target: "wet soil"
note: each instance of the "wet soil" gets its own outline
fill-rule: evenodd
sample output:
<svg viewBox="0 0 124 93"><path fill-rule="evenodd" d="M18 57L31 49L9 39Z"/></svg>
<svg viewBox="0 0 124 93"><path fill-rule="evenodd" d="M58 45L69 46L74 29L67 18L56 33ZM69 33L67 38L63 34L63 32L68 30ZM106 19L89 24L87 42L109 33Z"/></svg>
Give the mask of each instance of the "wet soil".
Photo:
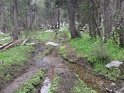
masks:
<svg viewBox="0 0 124 93"><path fill-rule="evenodd" d="M35 51L32 52L31 55L29 62L26 62L25 66L23 67L24 69L20 71L21 72L17 74L19 75L17 76L14 78L13 78L12 82L11 82L7 84L6 85L6 86L1 89L0 92L1 93L13 93L21 86L34 75L37 71L41 69L39 65L36 64L36 60L34 59L36 55L37 56L40 52L42 56L43 54L44 56L45 44L43 43L38 43L40 44L36 44L38 45L34 47L36 48ZM40 57L39 59L41 59Z"/></svg>
<svg viewBox="0 0 124 93"><path fill-rule="evenodd" d="M77 60L78 62L76 63L82 63L80 64L71 64L62 58L58 52L58 48L57 47L51 48L50 49L51 50L46 57L44 54L44 52L46 53L45 51L49 49L45 46L45 44L38 44L35 51L32 54L32 61L30 66L29 64L29 68L26 69L24 73L17 78L12 82L6 86L3 90L0 91L0 93L14 93L15 89L16 90L22 85L31 77L40 69L44 69L48 71L47 74L46 79L47 77L48 81L46 84L42 84L41 88L38 90L42 90L43 89L45 91L43 92L41 91L40 93L48 93L48 90L51 85L53 79L55 75L57 75L61 78L60 83L58 89L57 91L56 89L56 93L74 93L71 91L75 84L75 81L77 81L77 76L75 75L78 75L80 79L82 79L88 86L92 87L99 93L124 93L123 90L123 86L118 86L118 89L116 86L112 86L115 88L111 88L113 83L116 83L108 80L103 77L97 76L94 74L93 74L92 70L88 64L82 59ZM122 91L120 92L112 92L109 90L117 88L115 89L118 91ZM124 81L120 81L121 84ZM42 88L46 88L45 90ZM44 87L47 86L48 86L48 87ZM49 86L47 85L49 84Z"/></svg>
<svg viewBox="0 0 124 93"><path fill-rule="evenodd" d="M53 49L50 54L43 58L43 62L42 60L43 63L41 63L42 65L40 66L46 67L50 68L49 69L48 77L51 81L52 82L53 77L56 75L60 77L61 78L58 88L58 90L56 90L56 93L72 93L72 91L71 91L74 85L76 80L77 80L76 74L70 70L66 64L67 62L60 57L59 52L58 54L57 49ZM43 93L47 93L45 92L40 92Z"/></svg>
<svg viewBox="0 0 124 93"><path fill-rule="evenodd" d="M80 56L76 54L75 50L73 49L67 44L66 49L67 50L68 50L66 54L67 56L66 58L62 55L63 58L71 62L75 63L76 64L66 64L70 67L68 68L73 70L73 73L74 71L77 75L78 73L79 78L85 82L88 86L92 86L98 93L124 93L124 82L123 78L122 80L113 81L109 80L105 77L101 75L102 76L94 74L94 72L93 72L91 64L88 63L85 59L86 58L80 57ZM122 69L124 67L123 65ZM75 58L77 59L72 59ZM71 61L70 60L71 58Z"/></svg>

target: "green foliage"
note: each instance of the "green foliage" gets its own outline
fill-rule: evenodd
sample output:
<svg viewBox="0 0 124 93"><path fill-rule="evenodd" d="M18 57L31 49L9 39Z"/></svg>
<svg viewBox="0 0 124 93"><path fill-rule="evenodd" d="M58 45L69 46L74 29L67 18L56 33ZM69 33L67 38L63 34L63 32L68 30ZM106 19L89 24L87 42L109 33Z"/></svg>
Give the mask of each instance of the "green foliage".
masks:
<svg viewBox="0 0 124 93"><path fill-rule="evenodd" d="M59 86L60 78L59 76L55 76L55 77L52 82L52 84L50 88L48 93L56 93L57 90Z"/></svg>
<svg viewBox="0 0 124 93"><path fill-rule="evenodd" d="M99 38L98 40L89 39L91 38L86 34L84 34L83 38L78 38L70 40L70 42L69 42L71 46L75 49L76 49L76 50L80 56L82 56L86 58L87 58L88 61L91 62L94 67L93 66L94 71L98 74L101 74L105 76L111 80L115 80L121 76L121 74L119 70L120 69L113 68L109 69L105 68L106 63L110 62L112 60L117 60L124 61L124 55L123 57L124 51L124 49L120 48L115 44L113 42L111 39L105 44L100 43L100 42Z"/></svg>
<svg viewBox="0 0 124 93"><path fill-rule="evenodd" d="M102 75L103 75L111 80L118 80L116 79L120 78L121 74L121 71L117 68L106 68L105 65L104 65L100 63L96 63L94 66L94 71L99 74Z"/></svg>
<svg viewBox="0 0 124 93"><path fill-rule="evenodd" d="M31 78L21 87L15 92L18 93L36 93L36 88L40 85L44 78L44 74L45 76L44 71L40 71L38 72Z"/></svg>
<svg viewBox="0 0 124 93"><path fill-rule="evenodd" d="M24 31L24 32L21 38L28 38L30 40L36 40L45 41L52 40L54 37L54 32L46 32L43 30L37 30L39 31L33 30L28 30Z"/></svg>
<svg viewBox="0 0 124 93"><path fill-rule="evenodd" d="M111 57L108 52L107 49L107 47L101 42L97 44L96 44L94 48L93 48L90 56L89 59L91 62L94 62L99 63L97 62L103 63L101 64L107 63L111 61Z"/></svg>
<svg viewBox="0 0 124 93"><path fill-rule="evenodd" d="M96 91L91 88L87 86L88 85L81 80L79 78L77 82L76 80L75 86L74 86L72 91L75 93L98 93Z"/></svg>
<svg viewBox="0 0 124 93"><path fill-rule="evenodd" d="M1 82L4 81L2 82L6 82L12 79L12 77L16 76L14 75L17 74L19 70L20 72L21 67L24 63L27 59L28 61L29 52L33 51L33 47L29 46L17 46L15 47L14 47L3 52L0 52L0 78Z"/></svg>
<svg viewBox="0 0 124 93"><path fill-rule="evenodd" d="M12 41L8 33L6 34L0 34L0 44L3 44L8 43ZM3 40L4 39L6 40Z"/></svg>
<svg viewBox="0 0 124 93"><path fill-rule="evenodd" d="M67 46L60 46L59 52L66 60L67 57L67 53L66 55L67 52L65 47Z"/></svg>

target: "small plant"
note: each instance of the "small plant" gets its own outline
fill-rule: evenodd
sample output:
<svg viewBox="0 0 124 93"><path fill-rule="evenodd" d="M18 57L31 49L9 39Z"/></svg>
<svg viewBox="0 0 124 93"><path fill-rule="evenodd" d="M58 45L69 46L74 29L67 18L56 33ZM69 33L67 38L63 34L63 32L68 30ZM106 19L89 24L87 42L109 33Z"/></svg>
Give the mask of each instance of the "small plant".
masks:
<svg viewBox="0 0 124 93"><path fill-rule="evenodd" d="M54 80L53 78L52 86L50 88L48 93L56 93L56 92L59 87L60 77L59 76L55 76Z"/></svg>
<svg viewBox="0 0 124 93"><path fill-rule="evenodd" d="M91 62L103 62L103 64L110 62L111 58L110 54L108 53L107 48L104 44L101 43L103 42L99 43L93 48L93 49L91 53Z"/></svg>
<svg viewBox="0 0 124 93"><path fill-rule="evenodd" d="M59 52L66 60L67 56L66 46L61 46L59 50Z"/></svg>
<svg viewBox="0 0 124 93"><path fill-rule="evenodd" d="M72 91L74 92L72 93L97 93L95 90L87 86L86 83L85 83L81 80L79 78L77 82L76 80L75 86L74 86Z"/></svg>
<svg viewBox="0 0 124 93"><path fill-rule="evenodd" d="M44 75L44 71L40 70L42 71L39 71L31 78L21 87L15 92L18 93L36 93L37 85L38 87L41 83L43 79L45 74Z"/></svg>

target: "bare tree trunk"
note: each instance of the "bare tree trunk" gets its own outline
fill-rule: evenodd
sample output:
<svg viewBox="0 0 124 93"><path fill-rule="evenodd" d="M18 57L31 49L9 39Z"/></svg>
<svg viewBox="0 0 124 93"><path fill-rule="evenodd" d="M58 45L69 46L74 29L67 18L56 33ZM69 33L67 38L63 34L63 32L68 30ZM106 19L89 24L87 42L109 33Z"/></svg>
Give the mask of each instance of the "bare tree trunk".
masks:
<svg viewBox="0 0 124 93"><path fill-rule="evenodd" d="M121 23L121 29L120 27L121 31L119 32L120 36L119 38L120 42L120 47L124 48L124 1L123 0L119 0L120 4L120 14L122 22Z"/></svg>
<svg viewBox="0 0 124 93"><path fill-rule="evenodd" d="M31 1L33 0L28 0L28 6L27 19L27 25L28 29L32 29L32 19L31 6Z"/></svg>
<svg viewBox="0 0 124 93"><path fill-rule="evenodd" d="M57 22L57 28L60 28L60 8L58 8L57 11L58 12L57 15L58 16L57 19L58 17Z"/></svg>
<svg viewBox="0 0 124 93"><path fill-rule="evenodd" d="M69 27L71 35L71 39L72 38L80 37L80 33L76 30L75 17L75 11L74 4L75 0L68 0L68 11L69 23Z"/></svg>
<svg viewBox="0 0 124 93"><path fill-rule="evenodd" d="M97 32L96 29L97 31L96 27L96 23L95 23L97 18L96 15L95 11L96 12L95 8L95 4L93 0L90 0L89 7L90 11L89 9L89 13L91 16L89 18L89 28L90 32L89 32L91 37L96 37L97 33Z"/></svg>
<svg viewBox="0 0 124 93"><path fill-rule="evenodd" d="M110 6L110 0L104 0L104 5L103 3L104 9L103 15L104 17L104 23L103 21L104 27L104 39L105 37L104 41L106 44L107 40L107 39L112 31L112 18Z"/></svg>
<svg viewBox="0 0 124 93"><path fill-rule="evenodd" d="M14 5L14 9L13 7L14 11L13 19L14 21L14 28L12 33L13 37L13 41L18 40L18 25L17 12L17 0L14 0L13 3Z"/></svg>

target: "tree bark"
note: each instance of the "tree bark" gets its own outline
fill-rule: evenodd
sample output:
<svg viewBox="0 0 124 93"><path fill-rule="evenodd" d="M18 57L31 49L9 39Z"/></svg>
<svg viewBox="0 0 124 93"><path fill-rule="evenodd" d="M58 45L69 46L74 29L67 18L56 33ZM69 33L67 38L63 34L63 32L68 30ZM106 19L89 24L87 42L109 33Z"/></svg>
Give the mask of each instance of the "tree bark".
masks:
<svg viewBox="0 0 124 93"><path fill-rule="evenodd" d="M104 5L103 3L104 9L103 15L104 17L104 23L103 21L104 27L104 38L106 39L104 41L106 44L107 40L107 39L112 31L112 16L110 8L110 0L104 0Z"/></svg>
<svg viewBox="0 0 124 93"><path fill-rule="evenodd" d="M13 41L18 40L18 25L17 12L17 0L14 0L13 5L14 3L14 9L13 7L14 11L13 19L14 21L14 28L12 33L13 37Z"/></svg>
<svg viewBox="0 0 124 93"><path fill-rule="evenodd" d="M71 39L72 38L80 37L80 34L76 29L75 17L75 13L74 2L76 0L68 0L68 11L69 23L69 27L71 35Z"/></svg>

